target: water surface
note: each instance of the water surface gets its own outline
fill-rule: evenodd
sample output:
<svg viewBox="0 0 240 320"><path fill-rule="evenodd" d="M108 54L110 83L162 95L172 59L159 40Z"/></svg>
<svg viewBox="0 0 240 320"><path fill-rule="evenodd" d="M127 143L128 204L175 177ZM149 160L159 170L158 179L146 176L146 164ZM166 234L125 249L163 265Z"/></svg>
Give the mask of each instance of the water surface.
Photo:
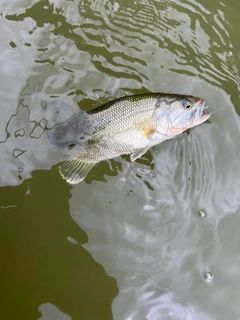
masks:
<svg viewBox="0 0 240 320"><path fill-rule="evenodd" d="M238 229L240 214L240 186L239 93L240 47L238 31L240 8L238 1L156 1L63 1L14 1L2 1L0 6L1 42L1 72L0 181L1 238L3 295L1 299L3 319L112 319L116 320L143 319L205 319L239 319L240 282L238 246L240 239ZM85 181L75 186L68 185L58 174L57 164L61 156L48 142L44 133L44 109L48 100L59 99L85 110L90 110L110 100L126 95L145 92L162 92L190 94L205 98L213 115L209 121L176 138L155 147L139 160L133 163L125 156L98 164L89 174Z"/></svg>

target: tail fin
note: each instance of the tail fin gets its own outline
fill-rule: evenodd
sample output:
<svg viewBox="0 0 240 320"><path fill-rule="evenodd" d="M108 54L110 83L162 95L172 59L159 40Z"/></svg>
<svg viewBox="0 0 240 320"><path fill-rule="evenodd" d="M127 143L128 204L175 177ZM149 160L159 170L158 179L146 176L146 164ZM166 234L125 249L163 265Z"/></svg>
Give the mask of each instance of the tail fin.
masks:
<svg viewBox="0 0 240 320"><path fill-rule="evenodd" d="M54 101L47 104L46 111L46 117L47 123L46 128L49 141L54 145L60 147L66 147L73 144L86 142L90 135L92 134L93 130L89 120L90 116L86 112L79 109L71 107L66 104L62 101Z"/></svg>

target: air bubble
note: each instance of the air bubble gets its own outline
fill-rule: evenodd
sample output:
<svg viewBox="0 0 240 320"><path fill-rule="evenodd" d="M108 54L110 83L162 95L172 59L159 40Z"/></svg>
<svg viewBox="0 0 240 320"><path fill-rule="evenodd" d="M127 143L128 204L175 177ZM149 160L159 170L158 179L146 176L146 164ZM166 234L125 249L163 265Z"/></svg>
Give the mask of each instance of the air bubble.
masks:
<svg viewBox="0 0 240 320"><path fill-rule="evenodd" d="M213 274L209 271L207 272L206 272L204 276L205 278L208 282L212 281L213 277Z"/></svg>
<svg viewBox="0 0 240 320"><path fill-rule="evenodd" d="M207 214L206 209L201 209L199 212L199 216L202 218L206 218L207 216Z"/></svg>

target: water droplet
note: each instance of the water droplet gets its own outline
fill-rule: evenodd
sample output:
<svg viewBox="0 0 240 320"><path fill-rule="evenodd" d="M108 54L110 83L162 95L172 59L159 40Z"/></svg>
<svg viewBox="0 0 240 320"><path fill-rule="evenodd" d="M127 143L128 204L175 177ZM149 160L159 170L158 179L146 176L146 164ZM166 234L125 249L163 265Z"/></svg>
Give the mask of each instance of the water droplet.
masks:
<svg viewBox="0 0 240 320"><path fill-rule="evenodd" d="M206 272L204 276L207 281L212 281L213 277L213 274L209 271L207 272Z"/></svg>
<svg viewBox="0 0 240 320"><path fill-rule="evenodd" d="M206 209L201 209L199 212L199 216L203 218L206 218L207 216L207 214Z"/></svg>
<svg viewBox="0 0 240 320"><path fill-rule="evenodd" d="M20 130L16 130L15 133L15 138L19 137L23 137L25 134L25 130L23 129L18 129Z"/></svg>
<svg viewBox="0 0 240 320"><path fill-rule="evenodd" d="M21 167L18 168L19 173L22 173L23 172L23 168Z"/></svg>
<svg viewBox="0 0 240 320"><path fill-rule="evenodd" d="M42 103L41 101L41 105L44 110L46 109L47 104L44 100ZM42 121L42 120L41 119L41 121Z"/></svg>

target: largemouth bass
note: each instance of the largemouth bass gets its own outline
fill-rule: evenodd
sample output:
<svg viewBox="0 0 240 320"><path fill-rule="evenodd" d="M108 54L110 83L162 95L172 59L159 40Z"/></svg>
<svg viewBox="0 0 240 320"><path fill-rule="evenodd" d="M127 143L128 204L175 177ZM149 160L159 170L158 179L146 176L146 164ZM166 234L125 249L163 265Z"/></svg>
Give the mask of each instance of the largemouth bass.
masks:
<svg viewBox="0 0 240 320"><path fill-rule="evenodd" d="M47 104L46 116L48 123L46 128L48 138L53 145L61 148L68 157L65 161L60 164L59 169L61 175L69 184L76 184L83 180L94 165L103 160L110 159L125 154L131 154L130 159L133 161L142 156L149 148L175 136L192 127L199 125L208 119L211 115L204 111L205 101L198 97L170 94L151 93L125 97L109 102L93 111L87 112L78 109L78 111L74 110L63 102L59 103L53 102Z"/></svg>

